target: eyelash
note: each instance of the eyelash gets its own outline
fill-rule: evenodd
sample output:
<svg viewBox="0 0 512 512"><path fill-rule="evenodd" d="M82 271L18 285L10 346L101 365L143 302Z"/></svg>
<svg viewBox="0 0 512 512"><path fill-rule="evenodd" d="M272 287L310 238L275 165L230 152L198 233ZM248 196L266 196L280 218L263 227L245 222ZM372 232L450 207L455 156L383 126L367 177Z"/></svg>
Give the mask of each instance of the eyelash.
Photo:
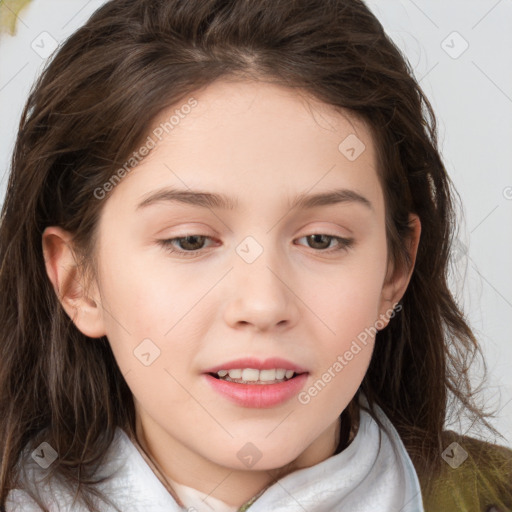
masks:
<svg viewBox="0 0 512 512"><path fill-rule="evenodd" d="M195 234L189 234L182 236L158 241L158 244L162 246L167 252L176 254L180 257L189 258L197 255L204 250L203 249L199 249L191 251L176 249L174 243L176 241L183 240L189 237L202 237L206 239L211 239L211 237ZM316 235L323 235L333 240L337 240L339 244L338 247L327 249L319 249L315 251L330 254L342 251L347 251L354 245L354 238L347 238L321 233L314 233L312 234L303 236L296 240Z"/></svg>

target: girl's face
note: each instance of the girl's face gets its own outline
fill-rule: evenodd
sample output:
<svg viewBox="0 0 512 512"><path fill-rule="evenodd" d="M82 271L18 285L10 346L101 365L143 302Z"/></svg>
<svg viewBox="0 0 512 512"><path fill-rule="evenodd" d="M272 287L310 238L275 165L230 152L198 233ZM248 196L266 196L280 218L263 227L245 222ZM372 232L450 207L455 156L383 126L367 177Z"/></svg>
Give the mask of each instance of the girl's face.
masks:
<svg viewBox="0 0 512 512"><path fill-rule="evenodd" d="M394 305L404 293L410 274L388 279L384 200L377 174L376 154L368 129L352 117L346 117L317 102L307 102L295 92L265 83L219 81L193 95L194 99L163 111L149 137L157 143L109 194L99 224L97 252L98 268L96 287L97 321L101 324L136 403L139 432L157 460L181 481L180 474L221 466L225 471L266 470L294 462L297 468L311 465L330 456L335 449L338 418L362 383L372 353L375 330L387 325ZM263 367L270 371L262 373L245 372L244 378L273 378L272 369L290 369L302 374L286 384L229 384L208 374L220 370ZM78 320L78 326L85 332L88 319Z"/></svg>

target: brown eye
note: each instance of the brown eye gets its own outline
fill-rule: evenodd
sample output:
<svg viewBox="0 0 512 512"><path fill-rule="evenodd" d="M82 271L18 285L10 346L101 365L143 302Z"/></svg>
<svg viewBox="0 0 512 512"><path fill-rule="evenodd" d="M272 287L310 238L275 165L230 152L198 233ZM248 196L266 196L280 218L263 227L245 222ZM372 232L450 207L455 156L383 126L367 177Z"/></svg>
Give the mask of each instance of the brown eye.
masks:
<svg viewBox="0 0 512 512"><path fill-rule="evenodd" d="M330 246L330 242L335 238L328 235L318 234L314 234L307 237L306 238L308 239L308 243L313 243L312 248L321 249L326 249ZM323 237L323 242L322 240Z"/></svg>
<svg viewBox="0 0 512 512"><path fill-rule="evenodd" d="M199 253L203 252L205 241L211 240L211 237L200 235L188 235L164 240L159 240L158 243L167 251L176 255L185 257L194 256Z"/></svg>
<svg viewBox="0 0 512 512"><path fill-rule="evenodd" d="M186 241L184 242L179 242L180 248L189 251L194 251L202 248L203 243L207 237L200 235L191 235L183 237L177 238L174 240L181 241Z"/></svg>
<svg viewBox="0 0 512 512"><path fill-rule="evenodd" d="M328 253L342 250L346 250L352 246L354 242L354 240L326 234L314 234L302 237L302 238L306 239L307 243L312 249L316 249L321 252L328 252ZM331 246L331 242L337 241L337 246Z"/></svg>

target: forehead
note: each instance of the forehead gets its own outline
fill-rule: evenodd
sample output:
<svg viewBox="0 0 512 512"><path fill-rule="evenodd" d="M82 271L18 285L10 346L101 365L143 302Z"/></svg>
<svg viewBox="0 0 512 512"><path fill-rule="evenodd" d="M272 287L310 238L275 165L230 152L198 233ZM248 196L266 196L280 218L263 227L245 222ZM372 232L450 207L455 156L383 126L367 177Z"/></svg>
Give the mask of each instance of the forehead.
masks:
<svg viewBox="0 0 512 512"><path fill-rule="evenodd" d="M328 146L334 144L337 149L340 136L355 135L368 146L372 145L370 130L364 121L348 110L323 103L301 89L293 89L276 84L262 81L219 80L190 95L196 103L193 108L188 108L186 97L179 103L162 111L153 122L153 131L166 126L171 129L162 135L169 143L178 131L181 138L192 136L199 142L199 138L207 139L202 143L231 145L233 150L236 143L243 143L244 150L250 145L257 146L270 145L280 149L279 154L288 148L288 144L295 147L295 154L299 151L298 145L302 142L308 142L307 147L318 141ZM180 112L186 106L188 111L178 117L171 114ZM172 117L175 124L170 128L167 123ZM274 138L278 132L280 137Z"/></svg>
<svg viewBox="0 0 512 512"><path fill-rule="evenodd" d="M266 82L219 80L185 98L181 102L163 110L155 119L148 136L155 140L155 147L129 174L116 188L113 195L119 194L123 188L129 188L134 200L139 204L144 195L163 186L206 190L225 194L236 198L236 204L244 203L244 197L260 204L284 194L289 205L289 198L308 192L321 192L327 189L350 188L373 197L372 203L379 203L380 187L377 176L375 150L370 130L365 123L349 112L325 104L299 91ZM190 104L190 97L194 100L194 107L181 108Z"/></svg>

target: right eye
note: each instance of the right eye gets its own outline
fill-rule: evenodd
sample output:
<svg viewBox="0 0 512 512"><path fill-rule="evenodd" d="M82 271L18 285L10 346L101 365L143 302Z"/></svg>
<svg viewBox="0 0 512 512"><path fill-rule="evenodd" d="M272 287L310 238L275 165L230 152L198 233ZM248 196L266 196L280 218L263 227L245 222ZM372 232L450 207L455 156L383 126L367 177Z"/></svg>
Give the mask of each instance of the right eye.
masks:
<svg viewBox="0 0 512 512"><path fill-rule="evenodd" d="M192 257L197 255L202 249L204 245L204 241L212 238L202 235L189 234L184 236L163 240L159 240L159 244L164 247L165 250L171 253L177 254L184 257ZM182 246L182 248L175 248L178 246Z"/></svg>

